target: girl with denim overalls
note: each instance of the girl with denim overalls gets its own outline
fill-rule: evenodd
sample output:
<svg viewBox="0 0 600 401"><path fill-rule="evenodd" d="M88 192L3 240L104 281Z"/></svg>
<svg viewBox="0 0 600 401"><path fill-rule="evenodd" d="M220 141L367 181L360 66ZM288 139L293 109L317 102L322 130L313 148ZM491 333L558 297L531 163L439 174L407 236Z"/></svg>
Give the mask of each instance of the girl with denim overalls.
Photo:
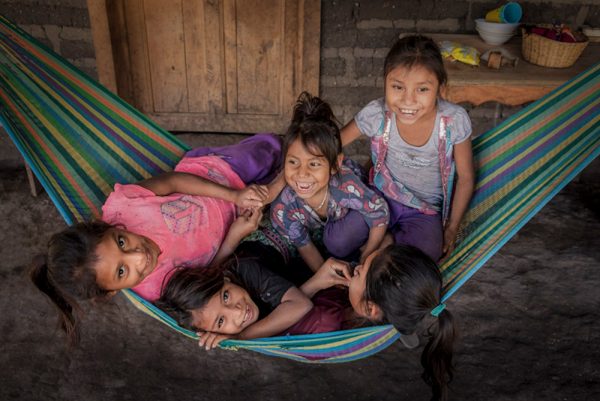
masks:
<svg viewBox="0 0 600 401"><path fill-rule="evenodd" d="M440 93L447 81L447 76L439 48L434 41L427 37L416 35L402 38L396 42L387 55L384 63L385 96L371 102L359 112L351 122L341 130L342 145L350 143L362 134L370 137L373 166L370 177L370 183L384 194L390 209L390 229L396 243L412 245L420 249L436 261L453 250L460 222L466 210L474 188L474 171L470 138L471 132L470 120L465 110L459 106L440 99Z"/></svg>

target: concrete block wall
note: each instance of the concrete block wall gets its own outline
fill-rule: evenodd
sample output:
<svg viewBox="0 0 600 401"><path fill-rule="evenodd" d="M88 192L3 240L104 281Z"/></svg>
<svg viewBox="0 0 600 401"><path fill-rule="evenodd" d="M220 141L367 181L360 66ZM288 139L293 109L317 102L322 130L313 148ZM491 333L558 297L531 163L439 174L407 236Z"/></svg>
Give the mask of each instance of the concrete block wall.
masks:
<svg viewBox="0 0 600 401"><path fill-rule="evenodd" d="M334 111L342 122L348 122L361 107L369 101L383 95L383 62L388 50L400 34L407 32L430 33L474 33L474 19L484 17L485 13L505 2L494 0L465 0L447 1L437 0L403 1L372 0L368 1L322 0L320 95L334 106ZM534 1L519 1L523 9L523 23L545 23L561 21L575 28L585 25L600 27L600 2L592 0L570 0ZM520 109L507 107L498 110L495 104L485 104L475 108L465 105L474 123L474 134L482 133L493 125L494 113L501 111L500 118L504 118Z"/></svg>
<svg viewBox="0 0 600 401"><path fill-rule="evenodd" d="M24 30L49 48L60 54L77 67L93 78L97 79L96 63L86 0L0 0L0 14L15 22Z"/></svg>
<svg viewBox="0 0 600 401"><path fill-rule="evenodd" d="M383 80L382 73L383 61L388 49L400 33L413 32L474 33L474 18L483 17L487 11L504 2L496 0L322 0L320 95L332 105L337 116L342 123L349 121L360 108L369 101L383 94ZM63 56L93 78L97 78L95 57L86 0L0 0L0 13L15 22L26 31L46 45ZM583 25L600 27L600 3L596 0L531 0L520 1L524 14L523 21L533 23L560 20L575 27ZM495 104L486 104L475 108L465 105L474 121L475 133L483 132L493 124L493 116L497 110ZM503 108L502 118L515 112L517 108Z"/></svg>

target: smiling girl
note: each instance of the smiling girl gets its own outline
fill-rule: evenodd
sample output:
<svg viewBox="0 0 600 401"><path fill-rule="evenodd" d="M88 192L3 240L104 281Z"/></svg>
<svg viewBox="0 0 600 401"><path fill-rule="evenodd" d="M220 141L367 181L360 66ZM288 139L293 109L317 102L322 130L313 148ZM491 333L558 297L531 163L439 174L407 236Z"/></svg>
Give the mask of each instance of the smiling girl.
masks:
<svg viewBox="0 0 600 401"><path fill-rule="evenodd" d="M348 285L349 271L347 264L331 259L327 260L310 279L299 288L262 265L259 258L251 257L243 257L238 259L232 259L221 267L209 269L179 269L172 275L156 305L175 319L180 326L198 332L200 346L208 350L214 348L222 341L229 338L244 339L260 338L281 334L311 334L332 330L331 324L323 324L323 319L328 320L322 309L315 309L310 299L320 291L335 285Z"/></svg>
<svg viewBox="0 0 600 401"><path fill-rule="evenodd" d="M271 186L252 184L261 181L279 168L280 142L270 135L257 135L240 143L205 156L187 156L180 161L173 171L132 184L116 184L103 206L102 221L78 223L54 235L49 242L47 254L36 259L30 275L34 284L47 295L59 310L62 328L68 333L70 342L77 342L77 322L78 300L106 298L121 289L131 288L141 297L151 301L159 297L163 283L174 267L204 267L222 260L234 250L242 238L255 229L262 215L260 208L271 200L284 184L281 178L274 180ZM236 170L240 166L245 166L244 176L248 183L242 180ZM229 163L231 154L237 154L236 163ZM267 153L260 151L266 148L273 150Z"/></svg>
<svg viewBox="0 0 600 401"><path fill-rule="evenodd" d="M328 254L341 259L353 259L358 252L361 261L379 246L384 237L388 222L388 208L386 202L372 190L366 186L354 172L342 162L340 133L330 106L318 98L304 92L297 101L291 123L284 138L282 149L284 157L284 175L287 185L271 206L271 217L274 227L294 244L307 265L315 272L322 264L324 259L311 237L322 230L322 240Z"/></svg>
<svg viewBox="0 0 600 401"><path fill-rule="evenodd" d="M433 40L423 36L406 36L395 43L387 55L384 64L385 96L371 102L358 113L354 119L341 130L341 139L344 146L363 135L370 137L373 166L371 173L371 183L381 191L388 202L390 210L390 228L397 243L409 244L418 247L436 261L453 250L460 223L472 194L474 185L474 171L470 137L472 128L465 109L441 99L441 92L447 81L447 76L439 48ZM453 182L456 170L456 184L453 189Z"/></svg>

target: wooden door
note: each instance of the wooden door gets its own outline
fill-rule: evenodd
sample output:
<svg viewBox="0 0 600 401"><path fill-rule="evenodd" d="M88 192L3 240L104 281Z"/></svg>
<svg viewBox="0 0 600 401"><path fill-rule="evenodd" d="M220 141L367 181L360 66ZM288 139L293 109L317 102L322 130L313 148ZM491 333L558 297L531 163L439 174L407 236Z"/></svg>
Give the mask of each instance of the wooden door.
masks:
<svg viewBox="0 0 600 401"><path fill-rule="evenodd" d="M292 106L300 92L306 90L318 95L320 28L320 0L88 0L100 81L170 131L252 132L269 131L281 132L289 121Z"/></svg>

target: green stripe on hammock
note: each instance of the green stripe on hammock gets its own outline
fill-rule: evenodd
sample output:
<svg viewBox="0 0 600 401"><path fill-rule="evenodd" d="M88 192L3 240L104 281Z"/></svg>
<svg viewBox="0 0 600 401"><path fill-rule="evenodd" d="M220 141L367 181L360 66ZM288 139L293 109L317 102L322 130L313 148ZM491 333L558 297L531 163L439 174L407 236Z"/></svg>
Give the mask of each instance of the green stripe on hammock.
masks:
<svg viewBox="0 0 600 401"><path fill-rule="evenodd" d="M188 148L137 111L6 20L0 18L0 82L3 124L68 224L100 215L101 205L116 182L129 183L172 169ZM600 153L600 63L590 69L514 115L495 128L473 140L473 148L477 169L476 189L459 234L460 242L450 258L441 266L445 285L445 301L538 211L579 172ZM277 337L247 341L224 341L222 346L229 349L245 349L304 362L332 363L349 361L365 357L384 349L400 337L399 333L389 325L310 335ZM185 335L196 338L194 333L181 328L167 315L129 290L123 293L136 307Z"/></svg>

